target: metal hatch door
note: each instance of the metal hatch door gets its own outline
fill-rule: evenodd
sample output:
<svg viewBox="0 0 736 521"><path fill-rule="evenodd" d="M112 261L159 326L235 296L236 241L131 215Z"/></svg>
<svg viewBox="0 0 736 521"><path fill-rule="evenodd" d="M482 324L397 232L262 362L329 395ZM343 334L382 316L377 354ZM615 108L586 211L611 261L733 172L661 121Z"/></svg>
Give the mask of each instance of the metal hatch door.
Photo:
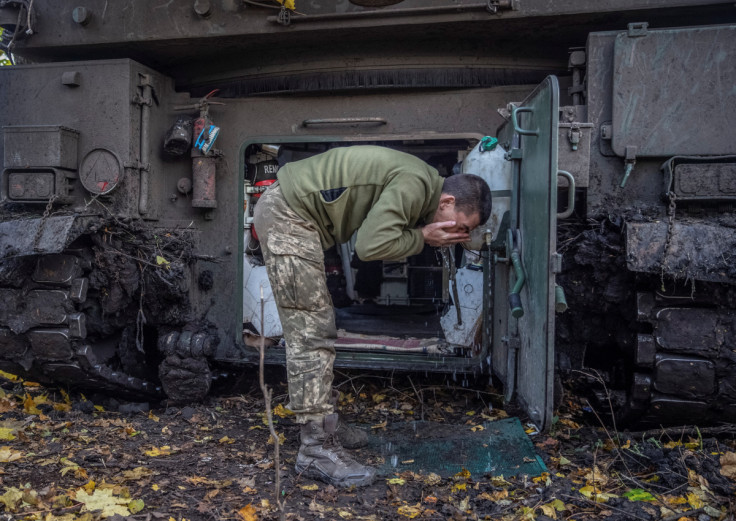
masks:
<svg viewBox="0 0 736 521"><path fill-rule="evenodd" d="M514 394L533 422L542 430L550 428L553 412L554 352L554 312L556 237L559 95L559 85L556 77L550 75L519 105L512 110L511 120L503 125L498 132L501 143L505 145L514 164L511 225L507 240L508 276L499 279L508 281L508 315L506 331L494 331L494 336L505 335L504 341L493 345L505 346L508 363L506 379L508 397Z"/></svg>

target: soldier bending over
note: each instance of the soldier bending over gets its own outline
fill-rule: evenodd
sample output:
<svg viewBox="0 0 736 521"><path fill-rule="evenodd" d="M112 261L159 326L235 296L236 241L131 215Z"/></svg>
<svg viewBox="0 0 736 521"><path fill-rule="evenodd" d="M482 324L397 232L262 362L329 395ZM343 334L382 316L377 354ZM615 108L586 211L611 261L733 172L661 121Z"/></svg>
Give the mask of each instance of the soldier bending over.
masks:
<svg viewBox="0 0 736 521"><path fill-rule="evenodd" d="M350 240L357 229L355 252L361 260L398 260L421 252L425 244L440 247L468 241L470 232L490 217L491 195L487 185L480 177L460 174L445 179L433 168L415 156L378 146L354 146L334 149L310 158L287 164L278 173L278 180L261 197L256 207L254 220L286 341L289 405L301 427L301 442L295 469L306 476L339 486L368 485L373 481L376 469L358 463L344 449L339 438L345 428L339 424L332 387L336 332L334 312L326 283L323 250Z"/></svg>

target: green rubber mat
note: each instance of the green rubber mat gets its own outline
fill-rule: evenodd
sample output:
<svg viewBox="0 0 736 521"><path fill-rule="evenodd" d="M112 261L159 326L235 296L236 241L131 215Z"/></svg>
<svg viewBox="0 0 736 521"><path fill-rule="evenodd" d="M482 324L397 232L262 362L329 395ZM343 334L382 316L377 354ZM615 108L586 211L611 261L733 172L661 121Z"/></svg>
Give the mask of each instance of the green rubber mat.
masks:
<svg viewBox="0 0 736 521"><path fill-rule="evenodd" d="M443 477L449 477L465 469L477 478L484 475L503 476L508 477L523 474L536 477L547 470L517 417L482 424L484 429L472 431L470 425L451 425L424 421L396 423L387 427L385 432L371 436L370 450L381 455L385 460L379 469L379 474L386 475L408 471L423 473L433 472Z"/></svg>

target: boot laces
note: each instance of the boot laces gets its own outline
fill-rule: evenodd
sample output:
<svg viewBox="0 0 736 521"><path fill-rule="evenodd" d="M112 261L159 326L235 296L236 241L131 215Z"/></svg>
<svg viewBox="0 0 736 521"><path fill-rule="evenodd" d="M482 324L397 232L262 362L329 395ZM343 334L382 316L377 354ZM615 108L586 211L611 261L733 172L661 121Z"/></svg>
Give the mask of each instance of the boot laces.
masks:
<svg viewBox="0 0 736 521"><path fill-rule="evenodd" d="M355 461L345 450L340 442L338 437L335 432L327 435L323 443L323 447L334 452L340 460L346 464L349 464Z"/></svg>

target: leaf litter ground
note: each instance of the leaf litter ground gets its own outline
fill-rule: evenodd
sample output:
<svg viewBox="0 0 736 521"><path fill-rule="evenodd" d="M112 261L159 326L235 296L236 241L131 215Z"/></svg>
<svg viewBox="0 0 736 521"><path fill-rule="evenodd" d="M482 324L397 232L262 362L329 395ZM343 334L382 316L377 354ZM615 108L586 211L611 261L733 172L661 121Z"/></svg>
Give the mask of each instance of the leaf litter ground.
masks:
<svg viewBox="0 0 736 521"><path fill-rule="evenodd" d="M279 519L274 493L273 441L267 427L261 390L225 388L202 404L175 406L121 402L107 397L65 392L4 375L0 397L0 513L10 519L57 521L112 519L162 520L238 520ZM649 520L733 520L736 509L736 429L693 429L649 431L645 433L618 432L600 425L574 397L563 400L550 433L541 433L525 422L527 436L549 471L539 475L459 472L444 477L432 472L401 470L385 474L368 488L340 490L299 476L292 470L298 446L298 429L287 409L283 372L271 369L266 380L275 391L274 418L281 443L281 480L285 511L282 518L293 520L344 519L350 520L465 519L533 520L566 519ZM337 377L342 418L380 437L397 425L419 421L422 429L457 429L459 436L519 412L503 409L498 392L486 386L456 387L454 383L417 377L349 374ZM375 446L356 452L358 459L380 467L387 463Z"/></svg>

